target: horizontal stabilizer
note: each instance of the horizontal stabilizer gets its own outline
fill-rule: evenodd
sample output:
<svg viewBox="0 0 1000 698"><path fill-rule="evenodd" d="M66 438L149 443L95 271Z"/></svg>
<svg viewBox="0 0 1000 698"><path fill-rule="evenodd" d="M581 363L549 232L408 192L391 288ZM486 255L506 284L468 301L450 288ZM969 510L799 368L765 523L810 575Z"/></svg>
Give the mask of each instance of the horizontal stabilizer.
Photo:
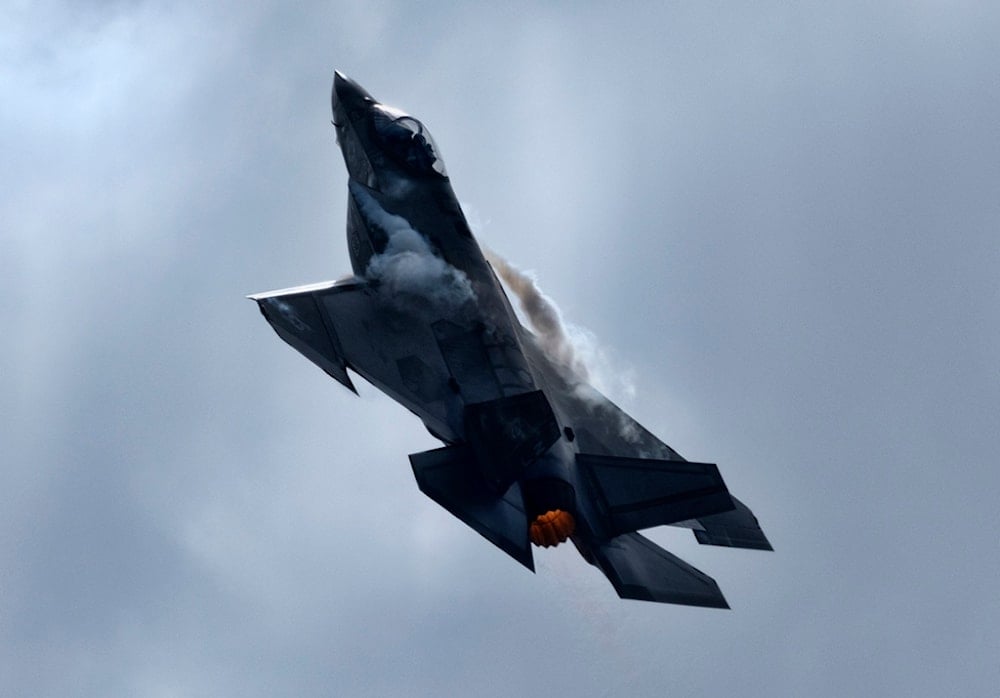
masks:
<svg viewBox="0 0 1000 698"><path fill-rule="evenodd" d="M699 518L694 533L699 543L720 546L766 550L774 550L759 525L758 521L749 508L733 496L733 501L736 506L734 510L711 516Z"/></svg>
<svg viewBox="0 0 1000 698"><path fill-rule="evenodd" d="M734 505L716 465L678 460L657 460L578 454L577 463L594 493L594 500L604 516L612 536L652 527L720 513L733 509Z"/></svg>
<svg viewBox="0 0 1000 698"><path fill-rule="evenodd" d="M337 333L331 324L325 322L317 301L316 293L336 287L333 282L306 286L250 296L258 305L261 312L281 338L321 368L329 375L353 392L357 392L346 370L346 363Z"/></svg>
<svg viewBox="0 0 1000 698"><path fill-rule="evenodd" d="M519 485L515 483L501 496L496 495L479 474L474 453L468 446L457 445L409 455L419 489L436 502L529 569L534 571L528 528L528 522Z"/></svg>
<svg viewBox="0 0 1000 698"><path fill-rule="evenodd" d="M628 533L612 539L594 550L596 564L608 578L621 598L716 608L730 608L714 580L687 563L637 533Z"/></svg>

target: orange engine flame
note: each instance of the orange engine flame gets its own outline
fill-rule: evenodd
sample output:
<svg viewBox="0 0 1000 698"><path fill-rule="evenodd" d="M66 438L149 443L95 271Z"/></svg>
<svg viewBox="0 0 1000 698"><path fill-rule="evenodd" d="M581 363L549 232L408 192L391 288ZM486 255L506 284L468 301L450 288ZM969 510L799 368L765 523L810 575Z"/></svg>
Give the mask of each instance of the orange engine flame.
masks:
<svg viewBox="0 0 1000 698"><path fill-rule="evenodd" d="M556 509L540 515L531 523L529 533L531 541L537 546L547 547L554 546L566 541L575 529L575 519L570 513L562 510Z"/></svg>

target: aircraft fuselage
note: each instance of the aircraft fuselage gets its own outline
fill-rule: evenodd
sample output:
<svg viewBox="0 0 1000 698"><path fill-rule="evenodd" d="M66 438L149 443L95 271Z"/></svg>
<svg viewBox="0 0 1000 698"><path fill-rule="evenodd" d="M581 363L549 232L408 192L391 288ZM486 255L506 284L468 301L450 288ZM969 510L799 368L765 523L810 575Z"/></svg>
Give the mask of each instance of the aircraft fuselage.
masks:
<svg viewBox="0 0 1000 698"><path fill-rule="evenodd" d="M339 382L353 390L348 367L418 416L445 447L409 456L421 490L524 565L533 570L531 543L547 546L570 538L588 562L600 567L622 597L707 606L727 606L714 581L635 532L661 523L693 528L700 543L770 549L751 512L729 494L715 465L686 461L586 383L521 325L501 284L469 228L429 131L414 117L379 103L357 84L337 72L332 96L333 120L349 177L347 235L353 278L252 296L279 335Z"/></svg>

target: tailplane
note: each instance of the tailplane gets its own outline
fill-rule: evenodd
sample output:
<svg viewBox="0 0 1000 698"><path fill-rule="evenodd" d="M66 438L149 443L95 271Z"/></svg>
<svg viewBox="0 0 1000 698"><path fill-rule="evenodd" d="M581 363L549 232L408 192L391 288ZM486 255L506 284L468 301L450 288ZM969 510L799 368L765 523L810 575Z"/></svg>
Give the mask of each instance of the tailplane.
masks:
<svg viewBox="0 0 1000 698"><path fill-rule="evenodd" d="M638 459L597 455L577 454L577 465L594 494L594 500L600 511L611 536L618 535L656 526L709 516L732 510L735 506L716 465L677 460Z"/></svg>
<svg viewBox="0 0 1000 698"><path fill-rule="evenodd" d="M466 445L454 445L447 447L409 455L419 489L436 502L529 569L534 571L527 518L519 485L515 482L499 497L486 483L478 470L475 452Z"/></svg>
<svg viewBox="0 0 1000 698"><path fill-rule="evenodd" d="M729 607L715 580L637 533L629 533L614 538L593 550L594 563L603 571L621 598L725 609Z"/></svg>

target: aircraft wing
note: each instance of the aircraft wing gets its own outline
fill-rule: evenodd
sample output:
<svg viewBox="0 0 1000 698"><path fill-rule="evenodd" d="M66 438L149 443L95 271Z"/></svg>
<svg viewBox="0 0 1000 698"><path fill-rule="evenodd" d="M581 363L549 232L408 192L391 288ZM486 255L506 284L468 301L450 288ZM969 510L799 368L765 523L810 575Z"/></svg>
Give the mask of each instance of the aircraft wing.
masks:
<svg viewBox="0 0 1000 698"><path fill-rule="evenodd" d="M309 285L251 296L258 304L263 315L282 338L347 388L356 391L346 370L350 368L422 419L429 429L444 438L454 438L446 418L450 409L449 372L444 363L432 328L415 316L400 312L385 305L367 281L353 277L342 281Z"/></svg>

